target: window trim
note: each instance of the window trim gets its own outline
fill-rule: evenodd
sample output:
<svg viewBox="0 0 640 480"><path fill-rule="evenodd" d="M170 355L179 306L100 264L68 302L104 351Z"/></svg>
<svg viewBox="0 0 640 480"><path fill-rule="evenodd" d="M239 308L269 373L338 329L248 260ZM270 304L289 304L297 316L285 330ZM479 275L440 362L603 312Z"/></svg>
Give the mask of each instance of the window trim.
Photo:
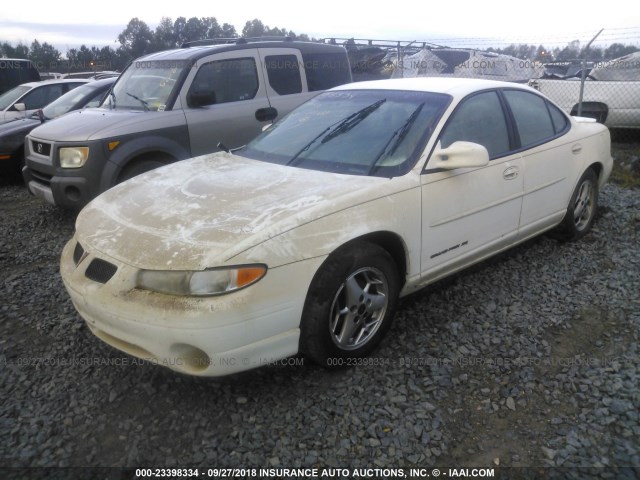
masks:
<svg viewBox="0 0 640 480"><path fill-rule="evenodd" d="M455 114L464 102L477 95L495 91L498 96L507 127L510 148L507 152L495 157L490 157L489 161L492 162L501 158L535 148L567 134L571 128L571 123L570 119L564 111L553 104L545 97L537 93L532 91L509 87L501 87L497 88L491 88L474 92L461 99L453 110L440 130L431 150L427 156L427 160L421 172L421 175L442 172L447 170L440 168L428 168L428 165L439 142L442 134ZM555 125L549 111L549 103L562 113L566 120L565 127L559 132L539 142L523 147L512 110L503 92L507 90L528 93L534 95L540 98L544 101L550 120L555 132Z"/></svg>
<svg viewBox="0 0 640 480"><path fill-rule="evenodd" d="M279 97L286 98L292 95L297 95L309 93L308 87L308 83L301 50L297 48L287 47L277 47L263 47L258 49L258 56L259 56L265 93L268 98L274 98ZM302 90L297 93L282 95L277 92L270 83L266 61L266 58L270 56L281 56L284 55L290 55L295 56L298 63L298 73L300 77Z"/></svg>
<svg viewBox="0 0 640 480"><path fill-rule="evenodd" d="M431 150L427 156L427 160L420 174L426 174L442 172L447 170L442 168L428 168L428 165L439 142L442 134L449 125L451 120L465 102L475 96L491 92L496 92L501 108L506 125L509 145L509 150L503 154L495 157L490 157L489 162L496 160L505 156L511 155L514 151L515 142L517 141L516 132L511 124L511 118L507 112L505 102L503 98L500 94L500 88L490 88L473 92L461 99L453 110L440 130Z"/></svg>
<svg viewBox="0 0 640 480"><path fill-rule="evenodd" d="M186 94L188 99L188 97L195 85L195 81L200 73L208 66L215 63L230 62L235 62L243 60L251 60L253 63L253 70L255 74L256 86L251 97L246 99L240 99L222 102L217 101L205 107L215 107L216 105L220 105L254 100L257 96L260 89L261 80L258 67L259 63L255 56L251 55L249 56L234 57L215 59L204 63L200 66L192 79Z"/></svg>
<svg viewBox="0 0 640 480"><path fill-rule="evenodd" d="M512 123L515 135L515 139L518 146L512 153L520 153L527 150L532 149L556 139L566 134L570 129L571 123L565 112L554 105L565 117L566 121L564 129L557 133L555 133L555 125L549 109L549 105L550 101L545 97L535 92L513 88L501 88L499 94L504 100L504 106L508 111L511 123ZM554 135L538 142L522 146L520 136L513 112L506 98L503 94L504 91L515 91L530 94L542 99L545 105L552 126L554 130Z"/></svg>

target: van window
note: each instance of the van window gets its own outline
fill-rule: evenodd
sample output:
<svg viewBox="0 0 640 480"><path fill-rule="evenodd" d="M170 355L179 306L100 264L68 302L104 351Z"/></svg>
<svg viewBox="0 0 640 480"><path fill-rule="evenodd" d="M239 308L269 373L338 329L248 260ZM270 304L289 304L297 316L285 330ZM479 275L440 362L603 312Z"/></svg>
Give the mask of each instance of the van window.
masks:
<svg viewBox="0 0 640 480"><path fill-rule="evenodd" d="M298 60L295 55L271 55L265 57L265 64L267 71L269 83L272 89L280 95L296 94L302 92L302 85L299 68Z"/></svg>
<svg viewBox="0 0 640 480"><path fill-rule="evenodd" d="M333 87L351 82L351 74L349 62L345 56L337 53L307 53L303 55L303 60L309 91L325 90Z"/></svg>
<svg viewBox="0 0 640 480"><path fill-rule="evenodd" d="M197 95L208 94L212 95L214 100L212 103L225 103L253 99L257 93L259 86L256 63L253 58L234 59L214 61L202 66L196 75L189 92Z"/></svg>

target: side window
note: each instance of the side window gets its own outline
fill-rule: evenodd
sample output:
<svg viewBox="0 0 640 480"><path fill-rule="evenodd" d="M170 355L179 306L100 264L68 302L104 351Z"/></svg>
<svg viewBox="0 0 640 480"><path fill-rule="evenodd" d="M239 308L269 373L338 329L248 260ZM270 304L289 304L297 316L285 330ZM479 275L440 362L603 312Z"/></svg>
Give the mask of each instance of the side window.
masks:
<svg viewBox="0 0 640 480"><path fill-rule="evenodd" d="M528 92L513 90L505 90L504 95L510 107L513 114L520 138L521 147L525 147L542 142L554 136L556 132L545 100L537 95Z"/></svg>
<svg viewBox="0 0 640 480"><path fill-rule="evenodd" d="M335 53L307 53L303 55L303 60L309 91L314 91L330 89L336 86L351 82L351 72L348 60L345 56Z"/></svg>
<svg viewBox="0 0 640 480"><path fill-rule="evenodd" d="M455 111L441 134L440 139L442 148L446 148L457 141L466 141L479 144L487 148L490 158L494 158L509 151L510 149L508 132L506 122L500 101L496 92L491 91L474 95L461 103Z"/></svg>
<svg viewBox="0 0 640 480"><path fill-rule="evenodd" d="M190 89L190 93L198 95L210 95L212 100L210 103L225 103L253 99L257 93L259 86L256 64L254 58L239 58L226 60L214 61L206 64L201 67L195 77Z"/></svg>
<svg viewBox="0 0 640 480"><path fill-rule="evenodd" d="M39 109L44 107L62 95L64 86L63 84L54 84L32 89L32 90L19 101L25 103L25 105L27 110Z"/></svg>
<svg viewBox="0 0 640 480"><path fill-rule="evenodd" d="M296 94L302 92L302 85L299 68L298 60L295 55L271 55L265 57L265 64L268 76L269 83L272 89L280 95Z"/></svg>
<svg viewBox="0 0 640 480"><path fill-rule="evenodd" d="M549 110L553 122L555 134L560 134L567 126L568 121L566 117L558 108L551 104L547 102L547 106Z"/></svg>

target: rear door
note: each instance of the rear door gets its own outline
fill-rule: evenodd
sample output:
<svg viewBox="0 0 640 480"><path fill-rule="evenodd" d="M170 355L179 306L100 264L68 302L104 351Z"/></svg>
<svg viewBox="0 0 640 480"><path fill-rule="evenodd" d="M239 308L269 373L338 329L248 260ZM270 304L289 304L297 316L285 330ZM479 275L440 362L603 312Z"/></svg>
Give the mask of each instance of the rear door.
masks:
<svg viewBox="0 0 640 480"><path fill-rule="evenodd" d="M525 176L523 205L520 223L520 237L525 238L560 222L565 214L575 179L573 175L572 160L578 159L582 154L582 142L572 141L566 134L569 129L569 122L565 115L549 102L533 92L505 89L503 93L513 116L524 164Z"/></svg>
<svg viewBox="0 0 640 480"><path fill-rule="evenodd" d="M189 131L191 154L195 156L218 151L217 145L221 141L228 149L242 146L259 134L262 128L268 122L258 120L261 111L270 107L266 92L264 79L259 56L257 49L244 49L235 51L218 53L198 61L197 66L187 79L186 86L181 93L181 100L184 110ZM210 95L213 101L210 105L190 108L188 98L190 93L201 95Z"/></svg>
<svg viewBox="0 0 640 480"><path fill-rule="evenodd" d="M300 51L294 48L260 48L259 51L267 93L271 107L276 108L278 120L296 107L321 92L309 92L305 69Z"/></svg>

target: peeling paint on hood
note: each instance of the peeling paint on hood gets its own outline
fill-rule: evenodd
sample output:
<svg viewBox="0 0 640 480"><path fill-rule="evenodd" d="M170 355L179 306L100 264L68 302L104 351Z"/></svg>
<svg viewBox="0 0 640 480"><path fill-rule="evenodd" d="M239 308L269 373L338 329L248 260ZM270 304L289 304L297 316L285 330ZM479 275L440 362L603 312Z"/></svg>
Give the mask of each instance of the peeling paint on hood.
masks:
<svg viewBox="0 0 640 480"><path fill-rule="evenodd" d="M180 162L149 172L117 186L101 195L81 211L76 222L77 238L82 244L138 268L159 269L188 269L197 270L221 265L230 258L279 234L334 212L387 194L390 179L337 174L271 164L221 152Z"/></svg>

